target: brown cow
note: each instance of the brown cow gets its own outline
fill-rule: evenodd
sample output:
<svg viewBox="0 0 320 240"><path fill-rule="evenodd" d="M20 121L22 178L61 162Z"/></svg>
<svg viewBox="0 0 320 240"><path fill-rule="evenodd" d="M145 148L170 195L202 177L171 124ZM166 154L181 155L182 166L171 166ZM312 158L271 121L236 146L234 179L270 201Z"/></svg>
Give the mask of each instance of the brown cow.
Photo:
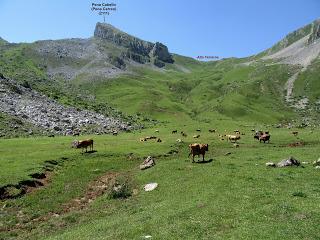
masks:
<svg viewBox="0 0 320 240"><path fill-rule="evenodd" d="M259 140L260 136L262 136L264 133L261 131L256 131L254 135L254 139L255 139Z"/></svg>
<svg viewBox="0 0 320 240"><path fill-rule="evenodd" d="M262 140L265 144L266 140L269 144L270 136L269 134L264 134L259 137L260 144Z"/></svg>
<svg viewBox="0 0 320 240"><path fill-rule="evenodd" d="M208 151L208 144L204 144L194 143L195 144L191 144L189 145L190 151L190 152L188 156L189 157L190 157L191 153L193 157L192 162L194 162L194 156L196 155L200 156L200 153L203 157L203 162L204 160L205 152Z"/></svg>
<svg viewBox="0 0 320 240"><path fill-rule="evenodd" d="M73 141L72 146L74 148L81 148L82 150L82 154L83 152L84 147L86 150L85 152L87 152L87 149L89 146L89 150L92 151L93 151L93 141L92 139L88 139L86 140L82 140L78 141L78 140Z"/></svg>

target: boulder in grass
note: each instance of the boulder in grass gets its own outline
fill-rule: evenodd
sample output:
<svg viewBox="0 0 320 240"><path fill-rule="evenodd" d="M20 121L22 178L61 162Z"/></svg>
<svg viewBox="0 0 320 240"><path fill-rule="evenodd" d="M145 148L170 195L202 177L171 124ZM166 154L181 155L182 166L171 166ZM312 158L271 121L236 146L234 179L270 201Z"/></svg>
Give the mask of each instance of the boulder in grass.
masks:
<svg viewBox="0 0 320 240"><path fill-rule="evenodd" d="M276 167L276 164L272 162L267 162L266 165L268 167Z"/></svg>
<svg viewBox="0 0 320 240"><path fill-rule="evenodd" d="M148 183L150 184L146 184L144 187L144 190L147 191L151 191L155 189L156 187L157 189L158 184L156 183Z"/></svg>
<svg viewBox="0 0 320 240"><path fill-rule="evenodd" d="M154 166L155 164L155 160L150 156L148 156L147 159L145 159L143 163L140 165L140 169L143 170Z"/></svg>
<svg viewBox="0 0 320 240"><path fill-rule="evenodd" d="M300 161L299 161L293 157L292 156L287 159L285 159L281 161L277 164L277 167L281 167L294 166L300 166Z"/></svg>
<svg viewBox="0 0 320 240"><path fill-rule="evenodd" d="M319 159L313 162L313 166L320 166L320 157Z"/></svg>

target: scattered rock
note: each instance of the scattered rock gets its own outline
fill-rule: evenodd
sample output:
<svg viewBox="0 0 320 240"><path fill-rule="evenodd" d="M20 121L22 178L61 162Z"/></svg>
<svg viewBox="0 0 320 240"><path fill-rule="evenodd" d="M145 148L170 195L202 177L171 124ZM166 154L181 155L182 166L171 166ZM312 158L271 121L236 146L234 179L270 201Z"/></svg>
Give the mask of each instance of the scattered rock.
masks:
<svg viewBox="0 0 320 240"><path fill-rule="evenodd" d="M148 168L153 167L155 164L155 160L150 156L148 156L147 159L145 159L143 163L140 165L140 169L143 170L147 169Z"/></svg>
<svg viewBox="0 0 320 240"><path fill-rule="evenodd" d="M294 166L300 166L300 162L298 160L291 156L292 157L290 157L287 159L285 159L281 161L277 164L277 167L281 167Z"/></svg>
<svg viewBox="0 0 320 240"><path fill-rule="evenodd" d="M313 162L313 166L320 166L320 157L319 159Z"/></svg>
<svg viewBox="0 0 320 240"><path fill-rule="evenodd" d="M0 93L0 108L2 112L15 117L40 128L45 129L50 133L49 137L54 137L54 134L71 135L79 133L80 129L88 133L110 133L118 130L131 129L132 127L118 119L110 117L91 111L85 110L81 110L71 107L64 106L36 91L25 87L13 80L7 79L0 79L0 89L2 90ZM34 134L30 130L29 135ZM109 129L104 129L105 125Z"/></svg>
<svg viewBox="0 0 320 240"><path fill-rule="evenodd" d="M157 189L158 183L148 183L150 184L146 184L144 187L144 190L147 191L151 191L155 189L156 187Z"/></svg>
<svg viewBox="0 0 320 240"><path fill-rule="evenodd" d="M276 167L276 164L272 162L267 162L266 165L268 167Z"/></svg>

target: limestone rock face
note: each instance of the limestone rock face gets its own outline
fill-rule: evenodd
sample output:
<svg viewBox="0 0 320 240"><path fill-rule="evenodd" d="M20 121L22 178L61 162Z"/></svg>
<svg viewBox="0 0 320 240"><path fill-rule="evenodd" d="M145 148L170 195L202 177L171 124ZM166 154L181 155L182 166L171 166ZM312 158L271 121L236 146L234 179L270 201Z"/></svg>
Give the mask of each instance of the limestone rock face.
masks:
<svg viewBox="0 0 320 240"><path fill-rule="evenodd" d="M169 52L167 46L159 42L153 43L139 39L126 33L121 31L109 24L103 23L97 23L94 33L94 38L102 39L115 44L122 47L126 48L127 50L124 56L136 62L144 64L144 63L151 62L151 58L155 59L153 62L155 66L161 67L165 66L165 63L173 63L174 61L171 54Z"/></svg>
<svg viewBox="0 0 320 240"><path fill-rule="evenodd" d="M320 39L320 19L315 21L314 21L312 25L313 25L312 27L312 31L309 38L308 39L308 44L311 44L317 40Z"/></svg>
<svg viewBox="0 0 320 240"><path fill-rule="evenodd" d="M142 55L148 55L152 48L153 48L153 44L149 42L141 40L138 38L134 37L119 30L112 26L112 25L104 23L97 23L94 33L94 37L101 38L107 40L116 44L127 48L136 53L138 53Z"/></svg>
<svg viewBox="0 0 320 240"><path fill-rule="evenodd" d="M151 51L152 56L153 56L162 61L168 63L173 63L173 60L171 55L168 50L167 46L163 45L162 43L156 42L154 45L153 49Z"/></svg>

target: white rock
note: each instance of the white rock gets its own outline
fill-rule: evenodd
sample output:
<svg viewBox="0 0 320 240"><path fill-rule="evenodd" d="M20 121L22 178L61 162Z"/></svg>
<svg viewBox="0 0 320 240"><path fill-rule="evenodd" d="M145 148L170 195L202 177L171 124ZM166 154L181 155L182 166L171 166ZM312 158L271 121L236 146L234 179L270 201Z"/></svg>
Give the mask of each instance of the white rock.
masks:
<svg viewBox="0 0 320 240"><path fill-rule="evenodd" d="M155 189L156 187L157 189L158 184L156 183L148 183L150 184L146 184L144 187L144 190L147 191L151 191Z"/></svg>

